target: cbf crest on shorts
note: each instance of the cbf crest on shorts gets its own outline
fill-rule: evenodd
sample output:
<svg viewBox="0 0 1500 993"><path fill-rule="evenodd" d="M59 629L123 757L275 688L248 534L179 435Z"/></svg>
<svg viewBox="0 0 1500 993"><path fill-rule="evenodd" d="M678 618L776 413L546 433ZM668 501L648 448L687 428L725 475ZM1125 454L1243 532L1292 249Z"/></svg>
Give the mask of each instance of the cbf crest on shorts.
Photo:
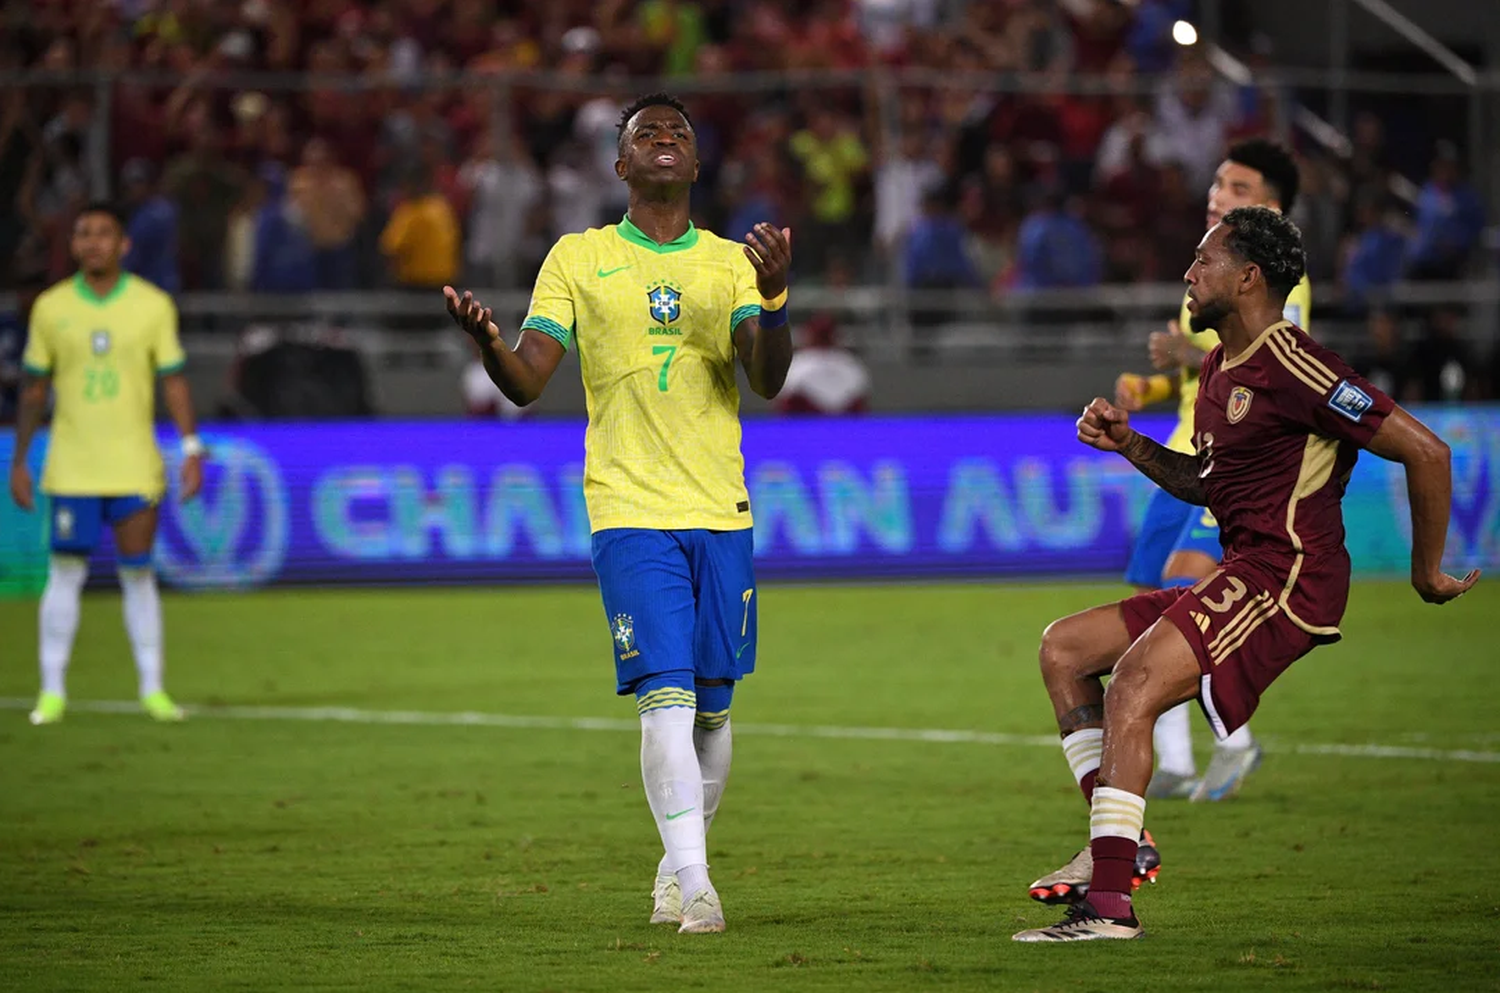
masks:
<svg viewBox="0 0 1500 993"><path fill-rule="evenodd" d="M627 653L632 651L635 645L635 637L633 619L629 614L622 613L614 616L612 623L612 636L618 650L622 653Z"/></svg>
<svg viewBox="0 0 1500 993"><path fill-rule="evenodd" d="M1226 415L1229 423L1234 424L1239 423L1248 414L1253 398L1253 393L1249 388L1242 386L1235 386L1231 392L1226 409Z"/></svg>
<svg viewBox="0 0 1500 993"><path fill-rule="evenodd" d="M92 352L96 355L104 355L110 350L110 335L108 331L100 329L91 332L90 340Z"/></svg>

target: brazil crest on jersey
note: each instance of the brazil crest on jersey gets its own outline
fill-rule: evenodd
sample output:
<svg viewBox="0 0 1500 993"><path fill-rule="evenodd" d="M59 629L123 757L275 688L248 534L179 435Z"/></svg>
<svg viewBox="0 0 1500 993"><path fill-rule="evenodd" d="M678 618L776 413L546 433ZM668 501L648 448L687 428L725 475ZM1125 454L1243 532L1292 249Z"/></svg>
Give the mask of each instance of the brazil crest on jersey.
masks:
<svg viewBox="0 0 1500 993"><path fill-rule="evenodd" d="M740 530L752 524L744 476L732 331L741 320L758 313L760 298L754 270L740 245L693 227L673 242L658 245L626 218L621 223L562 237L552 248L537 278L523 330L545 334L578 351L588 407L584 491L593 532L613 528Z"/></svg>

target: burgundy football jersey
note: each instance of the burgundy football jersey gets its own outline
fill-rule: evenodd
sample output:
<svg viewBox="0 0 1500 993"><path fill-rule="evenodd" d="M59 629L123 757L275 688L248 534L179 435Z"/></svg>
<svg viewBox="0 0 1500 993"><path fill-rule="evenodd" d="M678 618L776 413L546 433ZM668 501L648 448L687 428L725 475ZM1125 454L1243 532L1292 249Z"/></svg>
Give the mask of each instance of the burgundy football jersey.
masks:
<svg viewBox="0 0 1500 993"><path fill-rule="evenodd" d="M1296 624L1312 634L1334 640L1348 597L1350 570L1340 503L1360 449L1368 444L1395 403L1348 367L1340 357L1286 321L1268 328L1238 357L1227 362L1221 345L1204 357L1195 412L1195 440L1202 462L1201 474L1209 508L1219 522L1226 561L1260 572L1269 589L1281 588L1280 606Z"/></svg>

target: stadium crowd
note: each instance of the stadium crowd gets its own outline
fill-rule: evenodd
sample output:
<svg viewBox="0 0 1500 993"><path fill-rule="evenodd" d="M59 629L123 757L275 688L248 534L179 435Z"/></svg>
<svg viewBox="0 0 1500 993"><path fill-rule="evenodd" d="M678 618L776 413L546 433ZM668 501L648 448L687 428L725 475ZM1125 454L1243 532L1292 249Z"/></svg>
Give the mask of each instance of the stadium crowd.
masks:
<svg viewBox="0 0 1500 993"><path fill-rule="evenodd" d="M688 90L704 164L693 210L699 223L734 238L765 217L797 230L797 278L842 283L897 280L913 288L1021 289L1174 280L1202 231L1204 193L1226 146L1240 136L1280 131L1278 94L1224 83L1199 49L1174 44L1171 25L1190 12L1191 0L709 0L45 0L3 6L0 70L133 70L108 87L61 83L0 90L0 259L10 259L5 287L68 272L67 225L101 171L130 212L131 268L173 292L224 289L282 293L378 287L526 286L557 236L620 217L625 189L613 176L617 116L637 77L680 77ZM1357 305L1399 278L1457 278L1477 259L1485 218L1480 198L1461 175L1459 150L1440 142L1416 204L1393 203L1384 125L1375 114L1358 115L1347 160L1306 150L1298 218L1307 237L1314 283ZM848 87L724 86L728 73L871 67L944 69L943 85L901 86L890 101L877 96L878 73ZM1102 94L993 92L967 82L1014 71L1064 81L1072 74L1101 75L1113 84ZM305 74L292 86L241 87L230 75L242 70ZM475 84L479 76L532 71L556 74L568 87L525 80L503 88Z"/></svg>

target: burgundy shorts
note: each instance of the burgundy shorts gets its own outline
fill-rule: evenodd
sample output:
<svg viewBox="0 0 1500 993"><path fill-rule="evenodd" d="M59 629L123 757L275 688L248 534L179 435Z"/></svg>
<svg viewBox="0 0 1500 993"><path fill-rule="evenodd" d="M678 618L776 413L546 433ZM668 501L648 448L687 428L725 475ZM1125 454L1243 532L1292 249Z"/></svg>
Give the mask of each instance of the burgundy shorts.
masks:
<svg viewBox="0 0 1500 993"><path fill-rule="evenodd" d="M1281 590L1265 588L1263 581L1230 565L1193 587L1146 592L1119 603L1132 641L1138 638L1159 619L1166 618L1182 632L1195 653L1202 674L1199 701L1216 735L1222 738L1246 723L1257 707L1262 694L1279 675L1318 644L1328 642L1329 637L1316 637L1301 628L1277 605Z"/></svg>

